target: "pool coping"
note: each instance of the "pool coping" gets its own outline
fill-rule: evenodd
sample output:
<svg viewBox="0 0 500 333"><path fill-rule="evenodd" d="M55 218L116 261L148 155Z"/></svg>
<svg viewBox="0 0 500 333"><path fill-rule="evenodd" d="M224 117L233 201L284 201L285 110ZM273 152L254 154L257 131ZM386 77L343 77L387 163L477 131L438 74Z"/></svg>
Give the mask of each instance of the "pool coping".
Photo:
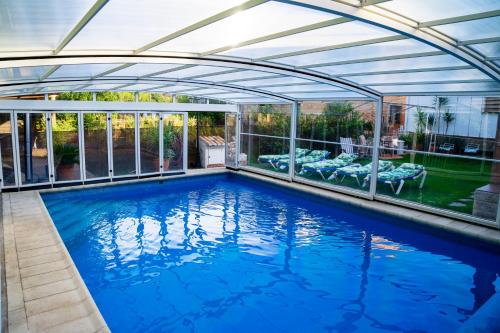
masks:
<svg viewBox="0 0 500 333"><path fill-rule="evenodd" d="M10 333L23 332L110 332L108 327L78 271L47 210L38 191L23 191L25 192L5 193L2 196L5 258L7 310L7 320L4 324Z"/></svg>
<svg viewBox="0 0 500 333"><path fill-rule="evenodd" d="M494 228L467 222L447 217L421 211L375 200L371 200L313 186L305 183L291 182L285 179L274 178L243 170L228 170L229 173L233 173L238 175L259 180L323 198L338 201L350 205L389 215L413 222L417 225L434 228L439 231L451 232L474 240L478 240L493 248L500 253L500 230Z"/></svg>
<svg viewBox="0 0 500 333"><path fill-rule="evenodd" d="M476 225L461 221L390 204L361 198L308 185L264 176L246 171L220 168L191 172L184 174L137 179L108 183L91 184L40 190L6 193L2 193L2 226L4 230L3 245L5 256L5 274L8 288L2 289L2 294L6 292L8 317L3 327L8 327L10 332L40 332L45 330L31 329L29 325L29 317L26 312L26 303L23 298L23 308L12 308L11 304L16 298L23 297L23 292L19 262L17 255L16 236L24 241L23 235L15 235L15 223L21 224L26 223L26 218L31 219L30 223L34 223L48 228L56 243L60 248L79 290L85 295L84 300L91 309L89 322L94 323L98 327L87 331L92 332L109 332L107 325L92 297L58 232L52 219L41 197L41 193L47 193L89 188L95 188L154 181L166 181L172 179L223 174L233 174L266 182L319 197L344 203L354 206L389 215L413 222L417 225L423 225L458 234L493 245L500 251L500 231L492 228ZM25 211L17 209L18 216L13 215L12 204L12 197L18 201L28 198L39 206ZM32 242L40 241L41 236L37 234L35 237L31 237ZM38 213L30 217L30 211L36 211L38 207ZM52 318L55 322L67 319L59 317L60 318ZM47 265L47 263L34 264L40 266ZM71 324L67 321L60 325ZM55 331L53 326L50 331Z"/></svg>

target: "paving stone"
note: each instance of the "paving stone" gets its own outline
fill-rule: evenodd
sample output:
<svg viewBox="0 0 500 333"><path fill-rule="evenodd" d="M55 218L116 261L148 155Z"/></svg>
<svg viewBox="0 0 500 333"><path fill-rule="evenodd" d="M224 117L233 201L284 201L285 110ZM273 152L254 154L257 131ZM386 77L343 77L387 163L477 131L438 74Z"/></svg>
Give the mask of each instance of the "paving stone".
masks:
<svg viewBox="0 0 500 333"><path fill-rule="evenodd" d="M62 307L31 316L28 316L28 326L31 331L39 332L51 328L49 332L54 332L53 326L54 328L62 324L69 323L76 320L90 315L93 311L90 310L85 301L65 307ZM77 328L77 326L69 326L65 332L75 332L72 330ZM92 324L92 321L88 322Z"/></svg>
<svg viewBox="0 0 500 333"><path fill-rule="evenodd" d="M71 278L75 275L69 267L64 269L36 275L23 278L21 280L23 288L29 288L37 286L55 282Z"/></svg>
<svg viewBox="0 0 500 333"><path fill-rule="evenodd" d="M65 256L61 251L57 252L55 252L47 254L25 258L19 259L19 267L22 268L30 267L36 265L53 262L56 261L61 260L65 258Z"/></svg>
<svg viewBox="0 0 500 333"><path fill-rule="evenodd" d="M20 269L21 276L22 280L23 278L35 275L46 273L63 269L69 267L69 263L65 260L59 260L50 263L32 266L25 268Z"/></svg>
<svg viewBox="0 0 500 333"><path fill-rule="evenodd" d="M65 292L78 288L73 279L67 279L63 280L28 288L23 289L24 299L26 301L43 298L49 296Z"/></svg>
<svg viewBox="0 0 500 333"><path fill-rule="evenodd" d="M53 253L62 251L61 247L58 245L51 245L53 246L48 246L40 248L22 251L18 251L17 254L19 260L37 256L50 254Z"/></svg>
<svg viewBox="0 0 500 333"><path fill-rule="evenodd" d="M56 309L61 307L68 306L80 303L86 299L86 295L84 295L79 289L75 289L69 291L33 300L27 301L25 305L27 315L30 316L44 312Z"/></svg>

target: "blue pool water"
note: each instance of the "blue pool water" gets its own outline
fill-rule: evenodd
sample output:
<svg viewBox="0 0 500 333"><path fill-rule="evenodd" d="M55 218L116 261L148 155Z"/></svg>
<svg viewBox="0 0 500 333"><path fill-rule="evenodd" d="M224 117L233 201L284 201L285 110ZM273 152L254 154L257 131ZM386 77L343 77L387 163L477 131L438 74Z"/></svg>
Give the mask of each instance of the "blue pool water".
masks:
<svg viewBox="0 0 500 333"><path fill-rule="evenodd" d="M430 332L453 332L500 288L500 259L498 255L432 235L427 232L406 227L407 222L303 194L236 175L217 175L83 190L44 194L43 199L72 257L104 317L113 332Z"/></svg>

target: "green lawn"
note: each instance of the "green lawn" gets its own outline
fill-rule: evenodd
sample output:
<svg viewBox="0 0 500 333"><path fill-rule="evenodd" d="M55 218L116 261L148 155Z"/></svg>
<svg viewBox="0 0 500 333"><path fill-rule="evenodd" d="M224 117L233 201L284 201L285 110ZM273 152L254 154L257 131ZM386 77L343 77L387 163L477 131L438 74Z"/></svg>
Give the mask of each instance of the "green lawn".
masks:
<svg viewBox="0 0 500 333"><path fill-rule="evenodd" d="M473 194L476 189L489 183L490 179L491 162L480 161L453 157L435 156L429 156L422 154L417 154L414 158L413 162L424 165L427 171L427 177L423 189L418 188L420 180L406 182L398 198L439 208L446 209L463 213L471 214L473 206ZM388 185L379 183L377 187L377 193L386 195L396 197ZM356 189L361 189L354 179L350 179L346 178L341 184L337 181L332 183ZM406 154L402 159L398 159L392 160L396 167L402 163L410 162L412 158L410 154ZM278 171L266 164L253 163L251 166L271 171ZM354 162L363 164L368 163L372 160L368 158L362 158ZM318 174L306 177L313 180L322 181Z"/></svg>

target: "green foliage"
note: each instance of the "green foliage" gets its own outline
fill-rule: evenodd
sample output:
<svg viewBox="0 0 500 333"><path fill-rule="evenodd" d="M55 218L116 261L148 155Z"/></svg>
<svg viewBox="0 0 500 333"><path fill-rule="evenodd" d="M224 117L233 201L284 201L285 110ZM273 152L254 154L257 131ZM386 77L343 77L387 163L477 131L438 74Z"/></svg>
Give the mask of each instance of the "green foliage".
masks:
<svg viewBox="0 0 500 333"><path fill-rule="evenodd" d="M373 130L372 122L364 118L361 112L355 110L352 104L347 102L334 102L326 105L321 115L305 114L300 117L298 131L299 137L328 141L339 141L341 137L349 137L357 139L361 135L369 135Z"/></svg>
<svg viewBox="0 0 500 333"><path fill-rule="evenodd" d="M434 97L433 102L434 107L436 107L439 109L440 109L448 105L449 103L449 99L446 97Z"/></svg>
<svg viewBox="0 0 500 333"><path fill-rule="evenodd" d="M79 149L76 147L72 145L64 144L58 144L54 146L54 152L56 157L60 157L61 158L60 163L62 165L71 165L79 162Z"/></svg>
<svg viewBox="0 0 500 333"><path fill-rule="evenodd" d="M58 100L67 100L86 101L91 101L92 99L92 93L90 92L64 92L59 94L56 98Z"/></svg>
<svg viewBox="0 0 500 333"><path fill-rule="evenodd" d="M445 123L445 133L447 134L449 126L454 120L455 122L456 116L448 110L446 110L443 114L442 116Z"/></svg>

